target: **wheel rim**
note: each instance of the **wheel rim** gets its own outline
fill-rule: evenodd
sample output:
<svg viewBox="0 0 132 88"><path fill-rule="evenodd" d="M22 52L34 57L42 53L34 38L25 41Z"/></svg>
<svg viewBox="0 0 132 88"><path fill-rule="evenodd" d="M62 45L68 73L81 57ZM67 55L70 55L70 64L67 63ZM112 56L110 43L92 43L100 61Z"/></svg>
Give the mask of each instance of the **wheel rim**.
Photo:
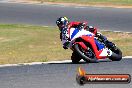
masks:
<svg viewBox="0 0 132 88"><path fill-rule="evenodd" d="M81 46L80 50L84 53L83 54L92 59L96 56L95 55L92 50L88 47L86 52L86 50L84 50Z"/></svg>
<svg viewBox="0 0 132 88"><path fill-rule="evenodd" d="M85 55L85 52L83 52L83 51L86 51L84 49L80 49L81 48L79 44L76 44L74 45L74 48L76 51L82 58L83 60L87 62L97 62L97 60L96 57L94 56L94 58L91 58L86 55ZM83 50L83 51L82 51Z"/></svg>

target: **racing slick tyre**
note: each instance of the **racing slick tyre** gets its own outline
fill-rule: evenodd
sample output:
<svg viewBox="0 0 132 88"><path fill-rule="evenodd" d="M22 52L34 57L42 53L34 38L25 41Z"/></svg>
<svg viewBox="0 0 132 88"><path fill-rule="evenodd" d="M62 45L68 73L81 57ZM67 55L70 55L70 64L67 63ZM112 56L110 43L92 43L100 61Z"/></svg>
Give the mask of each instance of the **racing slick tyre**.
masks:
<svg viewBox="0 0 132 88"><path fill-rule="evenodd" d="M81 45L75 44L74 47L75 51L81 56L83 60L89 63L90 62L94 63L98 62L93 51L89 46L87 51L82 50L84 49L79 46Z"/></svg>
<svg viewBox="0 0 132 88"><path fill-rule="evenodd" d="M112 50L112 56L109 57L110 60L115 61L120 61L122 58L122 51L117 47L114 48L110 50Z"/></svg>
<svg viewBox="0 0 132 88"><path fill-rule="evenodd" d="M81 59L82 58L78 55L79 54L74 51L72 54L71 58L72 62L72 63L76 64L79 63L79 62Z"/></svg>

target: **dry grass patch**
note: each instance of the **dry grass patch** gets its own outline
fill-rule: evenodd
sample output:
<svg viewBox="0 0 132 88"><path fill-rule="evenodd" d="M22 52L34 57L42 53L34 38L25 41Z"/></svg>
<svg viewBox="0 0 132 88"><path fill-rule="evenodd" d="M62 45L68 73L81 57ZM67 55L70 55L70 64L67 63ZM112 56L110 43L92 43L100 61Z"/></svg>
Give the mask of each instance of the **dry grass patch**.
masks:
<svg viewBox="0 0 132 88"><path fill-rule="evenodd" d="M56 29L58 28L37 26L25 25L13 25L1 24L0 27L0 64L10 64L21 63L38 62L42 62L56 60L61 60L70 59L70 58L72 51L70 50L64 50L62 47L61 40L60 42L59 35L59 30ZM119 46L123 52L123 55L132 55L132 34L124 33L123 33L104 32L102 33L107 36L108 36L108 38Z"/></svg>
<svg viewBox="0 0 132 88"><path fill-rule="evenodd" d="M27 0L30 1L37 1L43 3L47 2L60 3L74 3L78 4L91 5L107 5L105 6L110 5L132 5L132 0Z"/></svg>

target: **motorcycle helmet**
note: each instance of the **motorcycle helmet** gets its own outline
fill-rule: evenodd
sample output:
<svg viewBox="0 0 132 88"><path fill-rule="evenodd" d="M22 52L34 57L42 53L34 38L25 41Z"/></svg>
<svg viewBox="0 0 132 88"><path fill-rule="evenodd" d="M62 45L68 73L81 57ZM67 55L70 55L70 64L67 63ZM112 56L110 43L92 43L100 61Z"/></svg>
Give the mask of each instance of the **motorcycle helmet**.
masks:
<svg viewBox="0 0 132 88"><path fill-rule="evenodd" d="M61 29L67 26L69 22L68 18L66 17L59 17L56 22L56 23L60 30L61 32Z"/></svg>

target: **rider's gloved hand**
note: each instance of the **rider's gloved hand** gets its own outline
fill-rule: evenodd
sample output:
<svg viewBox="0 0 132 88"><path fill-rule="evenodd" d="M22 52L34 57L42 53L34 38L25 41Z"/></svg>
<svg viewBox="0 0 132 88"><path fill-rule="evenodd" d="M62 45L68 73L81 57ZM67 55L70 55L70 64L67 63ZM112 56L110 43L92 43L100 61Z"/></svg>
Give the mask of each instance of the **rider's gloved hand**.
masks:
<svg viewBox="0 0 132 88"><path fill-rule="evenodd" d="M98 37L102 35L102 34L98 32L96 35Z"/></svg>
<svg viewBox="0 0 132 88"><path fill-rule="evenodd" d="M86 25L86 24L87 23L83 22L79 24L79 29L83 29Z"/></svg>

